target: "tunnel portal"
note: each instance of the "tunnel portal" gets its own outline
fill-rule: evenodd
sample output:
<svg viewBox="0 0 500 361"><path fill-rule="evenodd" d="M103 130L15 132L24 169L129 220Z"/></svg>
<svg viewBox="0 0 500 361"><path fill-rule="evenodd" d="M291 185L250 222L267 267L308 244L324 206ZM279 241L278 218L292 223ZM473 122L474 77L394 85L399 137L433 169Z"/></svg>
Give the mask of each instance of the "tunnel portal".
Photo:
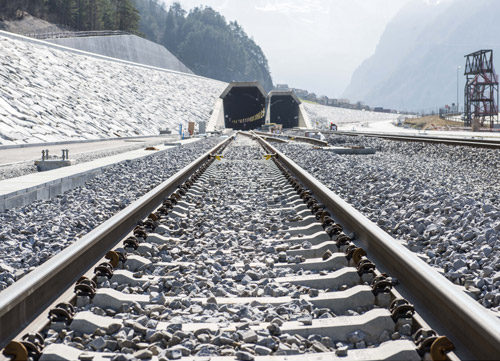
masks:
<svg viewBox="0 0 500 361"><path fill-rule="evenodd" d="M282 124L282 128L291 128L299 126L299 107L300 101L292 91L271 91L269 94L269 99L270 105L269 107L270 113L269 117L270 123Z"/></svg>
<svg viewBox="0 0 500 361"><path fill-rule="evenodd" d="M265 120L265 103L266 99L264 90L260 84L256 82L232 82L220 96L223 100L224 116L225 127L237 130L250 130L258 128L264 124Z"/></svg>

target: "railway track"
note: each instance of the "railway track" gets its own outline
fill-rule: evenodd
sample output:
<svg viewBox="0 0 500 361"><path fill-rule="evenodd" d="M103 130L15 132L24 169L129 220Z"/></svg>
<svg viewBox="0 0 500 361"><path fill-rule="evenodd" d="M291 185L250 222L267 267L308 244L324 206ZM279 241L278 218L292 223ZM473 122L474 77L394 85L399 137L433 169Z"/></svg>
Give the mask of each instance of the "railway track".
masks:
<svg viewBox="0 0 500 361"><path fill-rule="evenodd" d="M20 360L29 356L42 360L125 360L129 359L262 360L322 360L341 359L422 360L495 359L500 353L500 327L497 319L373 224L346 204L293 162L259 137L239 133L235 140L228 139L92 232L2 293L0 299L1 346Z"/></svg>
<svg viewBox="0 0 500 361"><path fill-rule="evenodd" d="M343 131L322 131L323 133L353 136L360 136L373 137L393 140L404 141L438 143L452 145L466 146L496 149L500 149L500 140L496 139L480 138L472 138L450 137L439 136L421 135L406 135L402 134L380 133L365 132Z"/></svg>

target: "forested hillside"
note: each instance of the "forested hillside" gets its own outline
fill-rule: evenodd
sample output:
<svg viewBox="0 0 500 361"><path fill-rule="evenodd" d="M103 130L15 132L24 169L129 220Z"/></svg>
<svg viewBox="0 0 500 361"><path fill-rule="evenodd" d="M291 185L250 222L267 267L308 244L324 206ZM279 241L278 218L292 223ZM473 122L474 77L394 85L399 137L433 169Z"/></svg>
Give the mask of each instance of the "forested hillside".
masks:
<svg viewBox="0 0 500 361"><path fill-rule="evenodd" d="M224 17L210 7L196 7L188 13L178 3L174 3L168 10L158 4L157 0L133 0L141 15L140 30L148 39L162 44L193 71L197 74L224 81L250 81L257 80L268 90L272 89L272 81L266 57L260 47L249 37L238 23L234 21L228 23Z"/></svg>
<svg viewBox="0 0 500 361"><path fill-rule="evenodd" d="M121 30L137 34L140 15L131 0L25 0L5 1L0 1L0 15L6 19L14 19L19 16L19 12L26 12L33 16L43 19L55 24L64 25L72 29L79 30Z"/></svg>

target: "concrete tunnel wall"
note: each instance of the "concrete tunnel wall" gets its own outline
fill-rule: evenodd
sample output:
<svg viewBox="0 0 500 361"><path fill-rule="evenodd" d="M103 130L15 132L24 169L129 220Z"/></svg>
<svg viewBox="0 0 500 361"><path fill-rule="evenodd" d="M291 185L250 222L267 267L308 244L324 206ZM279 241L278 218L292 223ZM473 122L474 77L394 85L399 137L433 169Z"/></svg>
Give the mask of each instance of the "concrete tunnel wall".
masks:
<svg viewBox="0 0 500 361"><path fill-rule="evenodd" d="M269 108L270 114L269 119L270 123L282 124L283 128L291 128L299 126L299 104L292 95L273 95L271 94L269 98L270 105Z"/></svg>
<svg viewBox="0 0 500 361"><path fill-rule="evenodd" d="M225 127L237 130L250 130L255 129L263 125L265 121L265 104L266 102L265 95L258 84L246 84L231 83L221 96L223 100L224 118Z"/></svg>

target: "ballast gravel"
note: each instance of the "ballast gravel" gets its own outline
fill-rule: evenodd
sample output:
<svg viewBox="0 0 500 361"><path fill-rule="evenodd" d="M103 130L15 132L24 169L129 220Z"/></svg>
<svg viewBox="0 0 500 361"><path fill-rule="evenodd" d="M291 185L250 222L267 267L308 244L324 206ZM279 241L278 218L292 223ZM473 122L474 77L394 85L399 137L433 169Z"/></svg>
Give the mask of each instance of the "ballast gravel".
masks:
<svg viewBox="0 0 500 361"><path fill-rule="evenodd" d="M113 323L106 329L97 329L92 335L75 329L61 331L49 330L44 344L61 343L87 351L109 351L117 353L111 360L129 360L157 356L159 361L178 359L184 356L231 356L239 360L251 360L260 355L287 355L334 351L340 356L347 355L347 349L373 347L391 338L409 338L397 332L390 333L386 331L370 337L360 330L345 335L343 343L317 333L305 337L280 331L280 327L287 321L297 321L309 326L313 319L333 318L342 315L356 315L366 312L365 308L349 309L337 315L328 308L319 308L301 296L315 290L317 295L332 290L328 289L318 290L289 283L278 283L273 278L293 275L316 274L321 271L293 270L287 267L274 268L274 264L279 262L288 246L286 240L291 237L286 231L289 220L298 216L296 210L280 208L288 201L281 185L268 178L273 163L262 162L263 150L249 139L238 137L223 154L223 161L217 164L217 175L209 175L204 185L196 184L182 200L189 204L185 218L172 212L160 219L155 230L138 244L148 243L150 237L167 237L168 242L151 243L146 253L129 247L118 250L127 252L129 257L136 252L153 261L134 272L134 279L155 275L162 278L135 286L120 284L104 277L97 280L100 288L112 288L127 294L149 294L150 304L142 305L138 303L122 304L118 308L108 307L99 308L91 303L79 307L78 312L89 311L97 315L112 317L120 322ZM276 305L257 302L226 304L217 304L217 297L267 297L291 296L291 302ZM186 331L182 326L193 323L217 324L218 330L200 327L194 331ZM268 241L282 239L283 243L270 248ZM249 326L268 323L267 327L253 329ZM166 329L157 330L160 322L168 323ZM236 329L223 330L233 323L238 323ZM251 266L251 262L259 262L260 266Z"/></svg>
<svg viewBox="0 0 500 361"><path fill-rule="evenodd" d="M418 253L426 262L442 271L447 278L457 284L465 286L468 293L486 307L500 312L500 154L499 150L411 142L411 143L363 137L353 137L336 135L329 138L329 142L334 145L355 145L375 148L378 152L373 155L338 155L303 144L277 144L278 148L396 239L401 241L411 250Z"/></svg>
<svg viewBox="0 0 500 361"><path fill-rule="evenodd" d="M208 138L208 139L174 148L144 158L124 162L107 167L103 172L90 180L82 187L75 188L53 199L34 202L23 207L8 210L0 213L0 290L4 289L33 269L121 210L188 164L219 142L220 138Z"/></svg>

